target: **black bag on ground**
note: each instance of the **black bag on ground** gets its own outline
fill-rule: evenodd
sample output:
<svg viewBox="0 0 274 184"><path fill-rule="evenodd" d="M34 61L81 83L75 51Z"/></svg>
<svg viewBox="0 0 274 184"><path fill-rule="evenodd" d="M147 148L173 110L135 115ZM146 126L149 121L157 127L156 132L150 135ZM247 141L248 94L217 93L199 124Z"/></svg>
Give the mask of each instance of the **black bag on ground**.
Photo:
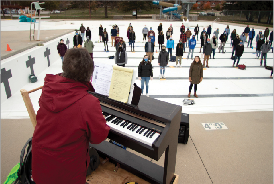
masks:
<svg viewBox="0 0 274 184"><path fill-rule="evenodd" d="M273 67L271 66L266 66L265 69L269 70L273 70Z"/></svg>
<svg viewBox="0 0 274 184"><path fill-rule="evenodd" d="M31 154L32 146L32 138L30 138L26 143L21 151L20 160L20 167L17 174L18 176L18 177L14 183L15 184L35 184L35 183L32 179L32 171L31 167L32 153ZM25 155L25 150L27 147L27 151Z"/></svg>
<svg viewBox="0 0 274 184"><path fill-rule="evenodd" d="M176 60L176 56L171 56L171 57L170 61L173 62L177 61Z"/></svg>
<svg viewBox="0 0 274 184"><path fill-rule="evenodd" d="M31 74L29 77L29 81L32 83L38 82L37 81L37 77L35 75Z"/></svg>

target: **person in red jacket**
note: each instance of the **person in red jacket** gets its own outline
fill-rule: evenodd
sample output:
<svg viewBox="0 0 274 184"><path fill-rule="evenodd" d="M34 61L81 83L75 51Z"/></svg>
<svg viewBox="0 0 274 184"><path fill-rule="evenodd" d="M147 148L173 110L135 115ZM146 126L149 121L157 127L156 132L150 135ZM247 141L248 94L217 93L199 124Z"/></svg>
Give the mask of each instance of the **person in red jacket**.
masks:
<svg viewBox="0 0 274 184"><path fill-rule="evenodd" d="M95 144L99 144L107 138L110 129L103 115L99 100L87 91L95 91L90 81L94 68L94 64L87 50L82 48L68 50L64 59L63 68L63 73L54 75L52 74L47 74L44 80L44 85L42 89L42 93L39 100L39 109L36 116L37 124L34 131L32 142L32 173L33 179L36 184L85 184L86 180L86 175L90 160L88 151L89 149L89 143Z"/></svg>

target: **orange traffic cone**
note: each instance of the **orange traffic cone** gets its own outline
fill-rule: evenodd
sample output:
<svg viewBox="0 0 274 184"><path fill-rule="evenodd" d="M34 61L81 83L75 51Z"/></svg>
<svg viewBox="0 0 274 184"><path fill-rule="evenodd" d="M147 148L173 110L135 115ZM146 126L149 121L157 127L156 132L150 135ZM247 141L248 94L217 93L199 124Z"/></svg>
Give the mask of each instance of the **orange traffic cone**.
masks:
<svg viewBox="0 0 274 184"><path fill-rule="evenodd" d="M5 51L12 51L10 48L9 44L7 44L7 50Z"/></svg>

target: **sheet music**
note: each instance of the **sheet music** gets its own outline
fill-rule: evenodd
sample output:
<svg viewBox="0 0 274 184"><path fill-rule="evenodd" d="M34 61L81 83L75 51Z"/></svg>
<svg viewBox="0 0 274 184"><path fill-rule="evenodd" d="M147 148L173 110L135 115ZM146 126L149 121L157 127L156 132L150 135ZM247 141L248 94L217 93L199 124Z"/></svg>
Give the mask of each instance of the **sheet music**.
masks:
<svg viewBox="0 0 274 184"><path fill-rule="evenodd" d="M94 62L94 70L92 78L92 84L95 90L95 92L104 95L109 96L109 90L110 88L112 75L113 69L112 65L110 65L98 62Z"/></svg>
<svg viewBox="0 0 274 184"><path fill-rule="evenodd" d="M113 70L110 88L109 93L109 98L126 103L127 103L131 86L132 79L133 73L133 69L126 68L117 66L113 66Z"/></svg>

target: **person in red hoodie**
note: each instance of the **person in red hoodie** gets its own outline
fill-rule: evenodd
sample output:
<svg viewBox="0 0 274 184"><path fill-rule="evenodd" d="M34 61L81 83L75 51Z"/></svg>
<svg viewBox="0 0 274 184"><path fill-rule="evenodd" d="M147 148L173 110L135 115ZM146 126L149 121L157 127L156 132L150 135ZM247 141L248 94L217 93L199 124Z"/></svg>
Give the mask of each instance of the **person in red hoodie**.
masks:
<svg viewBox="0 0 274 184"><path fill-rule="evenodd" d="M86 180L86 175L90 160L88 151L89 149L89 143L95 144L99 144L107 138L110 129L103 115L99 100L87 92L90 91L94 92L94 89L90 82L91 77L94 69L94 63L86 49L82 48L68 50L62 67L63 73L54 75L52 74L47 74L44 80L44 85L42 89L42 93L39 100L39 109L36 116L37 124L34 131L32 142L32 173L33 179L36 184L85 184Z"/></svg>

